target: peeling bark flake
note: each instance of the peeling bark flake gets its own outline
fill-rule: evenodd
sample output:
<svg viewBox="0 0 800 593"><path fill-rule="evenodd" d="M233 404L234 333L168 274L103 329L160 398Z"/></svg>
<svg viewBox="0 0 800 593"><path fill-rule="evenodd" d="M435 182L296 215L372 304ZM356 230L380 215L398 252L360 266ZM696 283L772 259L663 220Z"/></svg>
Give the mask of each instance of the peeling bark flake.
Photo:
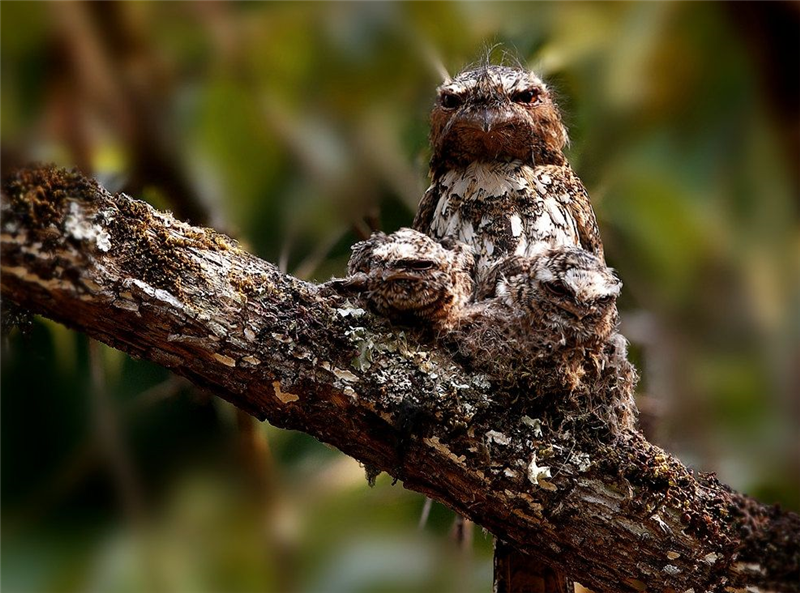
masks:
<svg viewBox="0 0 800 593"><path fill-rule="evenodd" d="M280 382L276 380L272 383L275 395L281 402L286 403L290 403L296 401L300 399L298 395L282 391L281 389Z"/></svg>
<svg viewBox="0 0 800 593"><path fill-rule="evenodd" d="M236 367L236 361L232 358L221 354L215 353L214 358L221 363L229 367Z"/></svg>

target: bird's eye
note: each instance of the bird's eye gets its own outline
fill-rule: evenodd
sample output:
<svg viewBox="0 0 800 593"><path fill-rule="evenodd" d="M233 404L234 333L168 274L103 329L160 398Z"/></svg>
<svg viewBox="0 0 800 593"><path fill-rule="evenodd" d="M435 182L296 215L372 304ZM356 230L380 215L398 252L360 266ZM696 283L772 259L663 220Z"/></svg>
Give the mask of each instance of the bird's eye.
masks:
<svg viewBox="0 0 800 593"><path fill-rule="evenodd" d="M540 91L537 89L528 89L521 91L517 92L512 95L512 100L517 103L526 104L534 104L539 102L540 98Z"/></svg>
<svg viewBox="0 0 800 593"><path fill-rule="evenodd" d="M569 291L563 284L557 283L548 282L544 284L544 288L551 294L555 296L562 297L569 296Z"/></svg>
<svg viewBox="0 0 800 593"><path fill-rule="evenodd" d="M419 271L432 269L434 266L434 262L431 260L423 260L403 260L398 262L397 266L404 269L414 270Z"/></svg>
<svg viewBox="0 0 800 593"><path fill-rule="evenodd" d="M612 302L614 297L611 295L607 295L596 299L596 303L601 305L605 305L610 303Z"/></svg>
<svg viewBox="0 0 800 593"><path fill-rule="evenodd" d="M448 109L454 109L458 107L463 103L463 99L458 95L454 93L450 92L444 92L440 98L440 102L443 108Z"/></svg>

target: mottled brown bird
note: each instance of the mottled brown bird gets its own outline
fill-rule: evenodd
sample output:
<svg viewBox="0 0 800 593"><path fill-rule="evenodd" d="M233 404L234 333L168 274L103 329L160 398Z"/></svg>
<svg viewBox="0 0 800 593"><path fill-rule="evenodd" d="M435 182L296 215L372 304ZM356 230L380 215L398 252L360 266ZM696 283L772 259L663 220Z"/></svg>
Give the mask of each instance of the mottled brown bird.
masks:
<svg viewBox="0 0 800 593"><path fill-rule="evenodd" d="M379 232L373 234L370 238L355 245L348 266L347 284L358 291L371 309L393 320L407 322L434 321L437 328L443 328L457 317L458 312L465 308L473 293L474 260L471 248L451 239L437 241L415 230L403 228L389 235Z"/></svg>
<svg viewBox="0 0 800 593"><path fill-rule="evenodd" d="M462 319L474 325L478 323L493 331L500 331L507 338L520 345L522 351L541 350L550 351L563 347L596 345L605 342L616 330L618 323L616 304L622 284L612 271L597 257L579 248L564 246L546 249L535 256L509 256L496 263L476 290L476 301L461 313Z"/></svg>
<svg viewBox="0 0 800 593"><path fill-rule="evenodd" d="M483 65L463 72L439 87L431 119L432 156L430 166L431 185L420 202L412 227L437 239L451 237L474 247L479 275L485 273L493 262L506 255L534 255L543 248L559 246L579 246L603 260L603 249L594 213L586 190L565 159L563 149L567 142L567 134L558 109L547 86L534 74L519 67Z"/></svg>
<svg viewBox="0 0 800 593"><path fill-rule="evenodd" d="M476 290L476 300L460 311L443 339L471 367L502 383L524 385L530 398L562 397L582 391L586 394L611 392L597 387L602 383L616 394L613 402L594 402L616 430L634 425L636 417L633 393L637 373L627 360L627 340L617 332L618 320L616 301L620 293L621 283L599 258L579 248L562 246L548 249L535 256L510 256L496 263Z"/></svg>

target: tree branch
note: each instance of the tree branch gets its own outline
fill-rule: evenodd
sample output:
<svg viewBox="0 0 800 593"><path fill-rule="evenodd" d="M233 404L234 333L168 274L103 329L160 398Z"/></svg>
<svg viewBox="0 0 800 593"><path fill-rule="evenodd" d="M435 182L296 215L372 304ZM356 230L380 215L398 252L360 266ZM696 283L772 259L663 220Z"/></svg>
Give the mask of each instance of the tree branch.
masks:
<svg viewBox="0 0 800 593"><path fill-rule="evenodd" d="M41 166L21 171L4 182L2 200L2 295L5 300L58 321L132 355L159 363L254 415L277 426L301 430L344 451L369 467L390 473L409 487L444 503L536 560L561 569L598 593L626 591L800 591L800 517L737 494L711 476L696 474L633 430L612 431L601 425L595 408L612 409L621 396L612 370L583 365L590 390L550 386L547 397L532 398L526 389L498 383L463 368L433 339L393 327L330 290L280 274L274 266L242 251L234 241L211 230L189 226L124 195L114 196L77 174Z"/></svg>

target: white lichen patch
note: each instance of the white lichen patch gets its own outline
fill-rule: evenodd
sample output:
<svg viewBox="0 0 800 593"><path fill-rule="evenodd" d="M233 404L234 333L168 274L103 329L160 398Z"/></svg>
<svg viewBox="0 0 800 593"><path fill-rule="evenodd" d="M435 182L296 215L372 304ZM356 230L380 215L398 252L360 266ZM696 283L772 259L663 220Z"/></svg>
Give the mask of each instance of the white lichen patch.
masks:
<svg viewBox="0 0 800 593"><path fill-rule="evenodd" d="M542 429L541 420L537 418L533 419L526 415L521 418L524 425L531 427L532 429L533 436L538 438L542 436Z"/></svg>
<svg viewBox="0 0 800 593"><path fill-rule="evenodd" d="M485 390L491 388L491 382L488 376L484 374L477 374L473 376L472 382L475 387L481 390Z"/></svg>
<svg viewBox="0 0 800 593"><path fill-rule="evenodd" d="M232 358L218 353L214 353L213 356L217 361L227 366L232 367L236 367L236 361Z"/></svg>
<svg viewBox="0 0 800 593"><path fill-rule="evenodd" d="M280 382L276 380L272 382L273 389L276 397L278 399L283 403L290 403L296 401L300 399L298 395L291 393L282 391L281 388Z"/></svg>
<svg viewBox="0 0 800 593"><path fill-rule="evenodd" d="M511 438L504 434L495 430L491 430L486 432L486 439L489 444L493 442L502 445L507 445L511 442Z"/></svg>
<svg viewBox="0 0 800 593"><path fill-rule="evenodd" d="M419 364L428 356L428 352L410 349L404 332L388 335L375 334L363 327L357 326L346 330L345 334L356 347L358 354L350 364L359 371L364 371L370 368L380 353L399 353L404 357Z"/></svg>
<svg viewBox="0 0 800 593"><path fill-rule="evenodd" d="M242 358L242 361L254 366L258 366L261 362L257 357L250 355L249 355Z"/></svg>
<svg viewBox="0 0 800 593"><path fill-rule="evenodd" d="M718 559L718 555L717 554L712 552L704 556L702 560L706 563L710 565L711 565L715 564Z"/></svg>
<svg viewBox="0 0 800 593"><path fill-rule="evenodd" d="M572 460L575 466L579 472L584 472L588 470L591 466L591 460L588 454L583 452L579 452L573 456Z"/></svg>
<svg viewBox="0 0 800 593"><path fill-rule="evenodd" d="M248 327L244 329L244 336L246 340L251 342L255 340L256 336L256 333L249 327Z"/></svg>
<svg viewBox="0 0 800 593"><path fill-rule="evenodd" d="M108 252L111 246L111 239L109 234L102 226L89 222L84 214L80 205L77 201L70 201L67 214L64 221L64 231L66 235L78 241L85 242L92 242L99 251Z"/></svg>
<svg viewBox="0 0 800 593"><path fill-rule="evenodd" d="M664 533L672 533L672 531L668 524L657 514L655 514L650 517L652 521L658 525L659 529Z"/></svg>
<svg viewBox="0 0 800 593"><path fill-rule="evenodd" d="M507 469L504 469L503 474L507 477L512 479L516 479L518 476L518 472L515 471L509 468L505 468Z"/></svg>
<svg viewBox="0 0 800 593"><path fill-rule="evenodd" d="M528 466L527 472L529 481L536 486L540 485L540 480L551 477L550 466L539 466L537 463L537 456L534 454L531 461Z"/></svg>
<svg viewBox="0 0 800 593"><path fill-rule="evenodd" d="M672 576L676 576L682 572L679 568L673 565L669 564L668 564L663 567L663 572L664 572Z"/></svg>
<svg viewBox="0 0 800 593"><path fill-rule="evenodd" d="M357 307L346 307L342 308L337 308L336 310L339 315L344 318L350 317L353 318L359 318L363 316L366 312L363 308Z"/></svg>

